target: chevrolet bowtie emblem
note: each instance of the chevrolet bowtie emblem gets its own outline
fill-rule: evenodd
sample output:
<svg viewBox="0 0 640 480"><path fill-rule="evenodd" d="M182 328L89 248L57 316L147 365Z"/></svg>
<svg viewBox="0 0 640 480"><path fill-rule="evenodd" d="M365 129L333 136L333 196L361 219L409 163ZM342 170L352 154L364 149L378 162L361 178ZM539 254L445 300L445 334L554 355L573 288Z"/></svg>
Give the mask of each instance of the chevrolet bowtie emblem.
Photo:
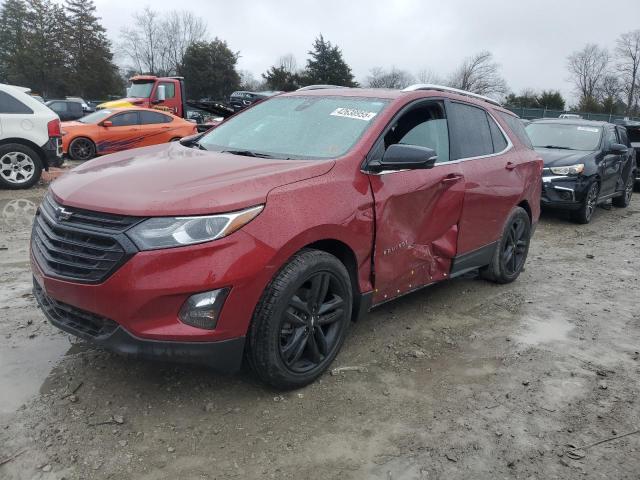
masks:
<svg viewBox="0 0 640 480"><path fill-rule="evenodd" d="M57 207L56 210L56 217L60 220L68 220L73 214L73 212L67 210L63 207Z"/></svg>

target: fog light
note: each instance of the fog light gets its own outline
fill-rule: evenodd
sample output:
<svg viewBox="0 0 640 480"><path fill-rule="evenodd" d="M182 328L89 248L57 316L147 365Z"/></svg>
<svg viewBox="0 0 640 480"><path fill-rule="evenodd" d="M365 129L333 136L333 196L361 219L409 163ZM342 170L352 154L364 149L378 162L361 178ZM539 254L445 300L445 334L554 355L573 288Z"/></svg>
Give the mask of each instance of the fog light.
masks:
<svg viewBox="0 0 640 480"><path fill-rule="evenodd" d="M181 308L179 314L180 320L184 323L202 329L215 329L223 305L229 292L229 287L193 295L187 299Z"/></svg>

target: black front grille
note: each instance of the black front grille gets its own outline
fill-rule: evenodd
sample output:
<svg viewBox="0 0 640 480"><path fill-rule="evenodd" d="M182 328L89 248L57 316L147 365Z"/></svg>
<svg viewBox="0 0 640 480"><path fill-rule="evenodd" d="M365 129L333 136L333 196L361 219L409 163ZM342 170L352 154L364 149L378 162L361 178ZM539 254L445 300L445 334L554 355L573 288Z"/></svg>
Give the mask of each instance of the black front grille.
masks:
<svg viewBox="0 0 640 480"><path fill-rule="evenodd" d="M118 328L118 324L112 320L77 308L67 304L58 301L48 296L43 290L34 279L33 286L34 295L38 303L49 320L55 325L64 330L84 338L93 339L105 336L110 334Z"/></svg>
<svg viewBox="0 0 640 480"><path fill-rule="evenodd" d="M103 281L128 259L135 251L133 244L121 233L141 219L140 218L115 215L60 206L48 196L44 200L35 218L32 233L31 244L33 255L46 274L58 278L71 280L84 283L97 283Z"/></svg>

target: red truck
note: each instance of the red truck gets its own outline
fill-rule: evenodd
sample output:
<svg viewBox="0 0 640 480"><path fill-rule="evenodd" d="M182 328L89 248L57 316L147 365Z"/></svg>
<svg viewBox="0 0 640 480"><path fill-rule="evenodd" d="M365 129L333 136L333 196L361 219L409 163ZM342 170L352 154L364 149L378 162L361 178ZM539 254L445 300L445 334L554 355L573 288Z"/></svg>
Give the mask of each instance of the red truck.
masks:
<svg viewBox="0 0 640 480"><path fill-rule="evenodd" d="M121 354L202 363L224 371L237 370L245 357L263 381L278 388L297 388L312 382L324 372L340 350L351 322L375 306L424 287L478 269L487 279L501 284L516 280L522 270L540 211L542 159L535 153L518 117L489 99L440 86L418 85L401 91L353 89L307 90L280 95L247 108L190 144L172 143L113 154L79 166L53 183L36 216L30 245L35 297L52 325Z"/></svg>

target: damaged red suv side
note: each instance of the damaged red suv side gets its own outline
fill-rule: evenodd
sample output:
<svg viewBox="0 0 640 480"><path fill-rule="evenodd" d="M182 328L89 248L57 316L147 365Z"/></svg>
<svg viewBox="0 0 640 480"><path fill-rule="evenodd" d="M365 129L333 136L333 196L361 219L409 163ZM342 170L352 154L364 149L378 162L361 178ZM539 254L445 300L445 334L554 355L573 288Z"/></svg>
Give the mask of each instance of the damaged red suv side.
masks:
<svg viewBox="0 0 640 480"><path fill-rule="evenodd" d="M493 282L504 283L516 280L525 263L530 239L539 216L542 161L529 146L518 118L489 99L443 87L420 85L401 91L349 89L309 89L272 98L231 118L196 141L155 146L110 155L79 166L53 184L35 217L31 245L35 295L47 318L59 328L117 352L142 357L202 363L223 371L238 370L244 354L262 380L278 388L296 388L312 382L328 367L340 349L351 321L375 306L425 286L477 269Z"/></svg>

